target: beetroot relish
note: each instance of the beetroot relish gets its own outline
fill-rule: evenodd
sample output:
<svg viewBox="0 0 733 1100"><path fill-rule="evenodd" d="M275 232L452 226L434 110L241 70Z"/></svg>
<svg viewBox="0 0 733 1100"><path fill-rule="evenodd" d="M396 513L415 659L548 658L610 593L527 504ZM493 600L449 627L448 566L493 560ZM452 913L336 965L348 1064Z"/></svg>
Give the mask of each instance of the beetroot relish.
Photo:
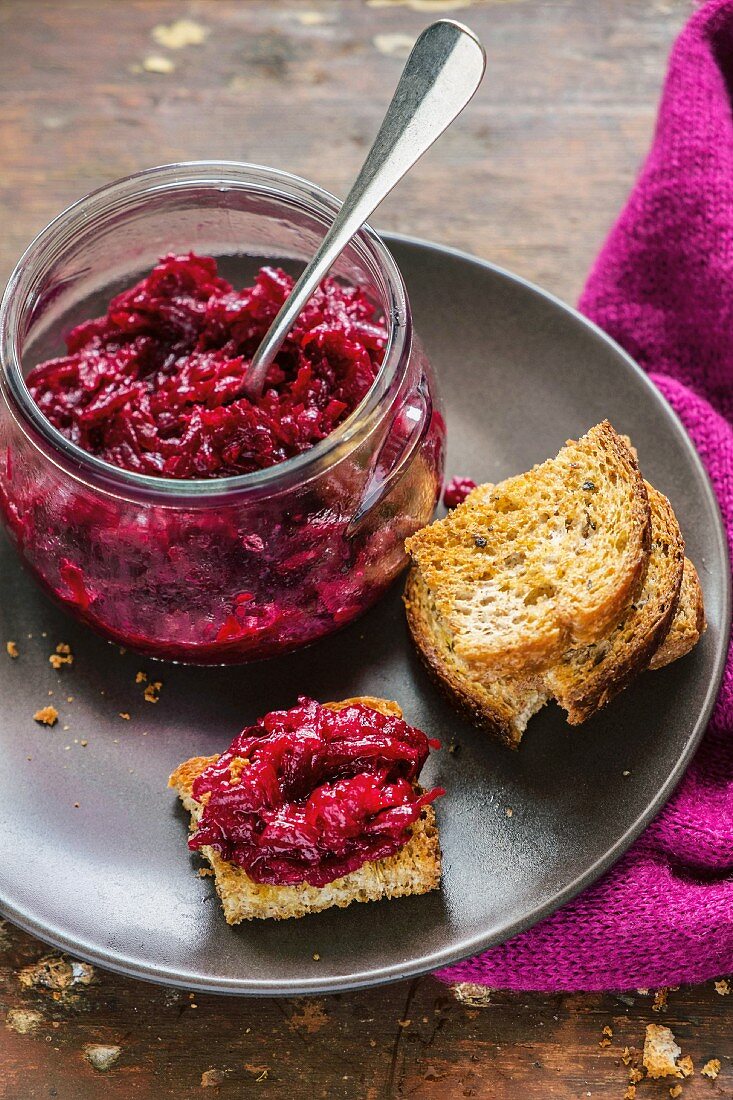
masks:
<svg viewBox="0 0 733 1100"><path fill-rule="evenodd" d="M454 476L446 485L443 494L443 503L446 508L451 509L458 507L477 486L476 482L468 477Z"/></svg>
<svg viewBox="0 0 733 1100"><path fill-rule="evenodd" d="M193 797L204 805L198 828L188 842L193 850L208 844L226 860L242 867L255 882L282 885L305 883L321 887L371 861L395 854L409 840L411 825L419 818L422 808L444 793L441 787L422 793L414 786L431 747L439 749L439 743L395 716L385 715L357 702L335 710L301 696L297 706L287 711L273 711L237 736L228 749L193 782Z"/></svg>
<svg viewBox="0 0 733 1100"><path fill-rule="evenodd" d="M278 268L261 268L252 286L238 291L217 274L216 260L191 254L164 257L147 277L111 300L105 316L78 324L66 338L68 355L37 365L26 379L31 395L50 422L70 440L88 452L128 471L180 479L232 476L272 466L307 450L331 433L361 402L374 381L387 341L386 329L376 321L375 308L360 289L327 278L309 301L268 372L264 394L253 402L240 393L249 360L294 284L292 279Z"/></svg>

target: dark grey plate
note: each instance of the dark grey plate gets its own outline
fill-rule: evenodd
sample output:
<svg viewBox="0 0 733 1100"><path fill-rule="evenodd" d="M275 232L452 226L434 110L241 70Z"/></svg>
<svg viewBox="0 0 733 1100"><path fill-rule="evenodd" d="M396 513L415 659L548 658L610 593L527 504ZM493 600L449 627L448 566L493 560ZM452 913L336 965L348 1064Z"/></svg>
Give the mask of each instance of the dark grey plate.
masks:
<svg viewBox="0 0 733 1100"><path fill-rule="evenodd" d="M706 724L721 676L729 619L729 569L717 506L699 460L673 412L634 364L602 334L553 298L520 280L471 257L416 241L392 240L406 279L419 331L438 370L447 401L450 443L449 470L490 481L527 468L605 416L635 441L646 476L672 499L703 583L709 630L693 655L665 670L643 676L601 715L581 729L569 730L557 708L548 708L532 722L521 751L513 755L464 723L438 695L419 666L407 636L398 590L344 633L289 658L242 669L208 670L154 666L165 684L157 707L144 702L133 678L145 661L107 645L51 606L21 570L7 544L0 550L2 640L17 639L22 652L18 662L0 656L2 787L0 806L0 908L11 920L62 949L133 976L208 991L259 994L322 992L378 983L427 971L498 943L547 915L612 864L671 794ZM189 756L220 751L243 724L269 709L290 705L300 691L324 700L369 693L399 699L411 721L461 748L457 754L434 753L425 778L448 789L438 808L444 858L443 888L432 895L334 910L297 921L261 922L230 929L223 920L210 878L200 878L186 847L186 819L165 784L172 767ZM61 675L52 672L47 657L58 640L72 643L77 663ZM63 716L53 731L36 725L31 714L52 700Z"/></svg>

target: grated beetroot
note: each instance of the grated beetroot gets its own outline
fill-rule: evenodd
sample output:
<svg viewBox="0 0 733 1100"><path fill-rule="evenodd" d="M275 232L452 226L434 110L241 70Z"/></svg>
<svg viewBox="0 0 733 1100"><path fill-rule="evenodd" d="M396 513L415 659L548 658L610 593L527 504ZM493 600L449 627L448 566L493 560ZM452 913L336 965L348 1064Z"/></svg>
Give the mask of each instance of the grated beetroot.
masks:
<svg viewBox="0 0 733 1100"><path fill-rule="evenodd" d="M410 828L426 805L445 792L440 787L421 793L415 782L431 748L440 748L439 743L395 716L380 713L358 702L335 711L303 696L292 710L271 712L237 736L228 749L193 782L193 797L204 805L198 829L188 841L193 850L209 845L226 860L242 867L255 882L280 885L307 884L321 887L369 862L394 854L409 840Z"/></svg>
<svg viewBox="0 0 733 1100"><path fill-rule="evenodd" d="M445 507L452 510L462 503L470 493L477 487L477 483L468 477L455 476L446 484L443 494L443 502Z"/></svg>
<svg viewBox="0 0 733 1100"><path fill-rule="evenodd" d="M360 289L327 278L308 303L269 370L263 395L253 403L240 392L249 360L294 284L282 270L264 266L251 286L238 291L217 274L216 260L191 254L165 256L147 277L111 300L106 315L77 325L66 338L68 355L35 366L26 380L31 394L49 421L67 438L88 452L123 469L150 475L184 479L233 476L272 466L307 450L327 436L359 405L374 381L386 345L387 331L377 320L375 308Z"/></svg>

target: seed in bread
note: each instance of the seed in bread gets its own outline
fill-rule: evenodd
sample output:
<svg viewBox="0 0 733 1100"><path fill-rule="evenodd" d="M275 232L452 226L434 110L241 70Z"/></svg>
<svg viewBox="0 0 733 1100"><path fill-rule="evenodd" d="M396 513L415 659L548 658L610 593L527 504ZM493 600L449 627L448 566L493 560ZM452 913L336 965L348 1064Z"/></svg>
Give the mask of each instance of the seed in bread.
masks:
<svg viewBox="0 0 733 1100"><path fill-rule="evenodd" d="M406 547L450 636L457 657L504 673L522 673L545 666L575 643L597 642L616 622L643 583L650 550L651 516L646 489L631 451L607 422L600 423L577 442L569 441L555 458L493 486L479 487L451 514L407 539Z"/></svg>
<svg viewBox="0 0 733 1100"><path fill-rule="evenodd" d="M335 906L344 907L355 901L363 902L426 893L438 888L441 874L441 860L438 833L433 807L427 804L412 827L410 838L398 852L381 860L370 862L322 887L303 884L282 886L257 883L241 868L225 860L208 845L199 850L213 870L215 884L227 922L233 925L245 920L270 918L278 920L299 917ZM191 814L191 829L196 828L204 806L193 798L192 788L195 780L218 756L192 758L180 765L169 778L169 786L176 789L184 806ZM401 717L403 713L396 703L371 697L361 697L327 705L337 710L354 702L381 712Z"/></svg>

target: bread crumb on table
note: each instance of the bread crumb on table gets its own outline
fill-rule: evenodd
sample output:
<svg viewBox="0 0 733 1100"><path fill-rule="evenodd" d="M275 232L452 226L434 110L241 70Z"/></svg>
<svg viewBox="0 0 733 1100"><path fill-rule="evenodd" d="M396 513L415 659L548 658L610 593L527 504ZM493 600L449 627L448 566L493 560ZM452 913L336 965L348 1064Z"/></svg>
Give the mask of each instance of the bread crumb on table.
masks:
<svg viewBox="0 0 733 1100"><path fill-rule="evenodd" d="M86 1044L84 1047L84 1056L93 1068L99 1072L107 1072L118 1061L121 1053L121 1048L115 1045L99 1044Z"/></svg>
<svg viewBox="0 0 733 1100"><path fill-rule="evenodd" d="M679 1060L678 1065L683 1077L687 1077L694 1074L694 1064L691 1057L688 1054Z"/></svg>
<svg viewBox="0 0 733 1100"><path fill-rule="evenodd" d="M175 71L175 65L170 59L162 55L150 55L145 57L142 63L142 67L144 71L162 75L166 75Z"/></svg>
<svg viewBox="0 0 733 1100"><path fill-rule="evenodd" d="M473 1008L482 1008L488 1006L491 1002L491 988L481 984L469 982L462 982L456 984L451 987L455 999L460 1003Z"/></svg>
<svg viewBox="0 0 733 1100"><path fill-rule="evenodd" d="M137 684L147 682L147 674L141 670L136 673L135 682Z"/></svg>
<svg viewBox="0 0 733 1100"><path fill-rule="evenodd" d="M56 724L58 720L58 712L55 707L48 705L37 710L33 716L34 720L39 723L50 727Z"/></svg>
<svg viewBox="0 0 733 1100"><path fill-rule="evenodd" d="M119 717L125 720L129 721L130 719L130 714L127 712L119 712Z"/></svg>
<svg viewBox="0 0 733 1100"><path fill-rule="evenodd" d="M666 1011L669 989L664 987L655 991L653 1004L652 1005L652 1010L658 1013Z"/></svg>
<svg viewBox="0 0 733 1100"><path fill-rule="evenodd" d="M731 993L731 987L729 981L725 979L714 982L714 987L717 993L722 996L727 995Z"/></svg>
<svg viewBox="0 0 733 1100"><path fill-rule="evenodd" d="M674 1100L681 1095L683 1090L682 1085L678 1083L670 1088L669 1091L670 1095Z"/></svg>
<svg viewBox="0 0 733 1100"><path fill-rule="evenodd" d="M721 1064L720 1060L716 1058L712 1058L701 1068L701 1074L712 1080L715 1080L719 1074L721 1068Z"/></svg>
<svg viewBox="0 0 733 1100"><path fill-rule="evenodd" d="M667 1027L655 1024L648 1024L646 1028L643 1056L643 1064L650 1078L658 1078L666 1076L682 1077L687 1076L692 1072L692 1063L688 1056L678 1062L681 1053L681 1049L676 1042L672 1031Z"/></svg>
<svg viewBox="0 0 733 1100"><path fill-rule="evenodd" d="M189 46L202 45L209 33L209 28L190 19L182 18L170 24L159 24L152 29L151 36L158 45L170 49L180 49Z"/></svg>
<svg viewBox="0 0 733 1100"><path fill-rule="evenodd" d="M16 641L7 641L6 644L6 651L9 656L13 659L17 659L19 656L19 652Z"/></svg>

